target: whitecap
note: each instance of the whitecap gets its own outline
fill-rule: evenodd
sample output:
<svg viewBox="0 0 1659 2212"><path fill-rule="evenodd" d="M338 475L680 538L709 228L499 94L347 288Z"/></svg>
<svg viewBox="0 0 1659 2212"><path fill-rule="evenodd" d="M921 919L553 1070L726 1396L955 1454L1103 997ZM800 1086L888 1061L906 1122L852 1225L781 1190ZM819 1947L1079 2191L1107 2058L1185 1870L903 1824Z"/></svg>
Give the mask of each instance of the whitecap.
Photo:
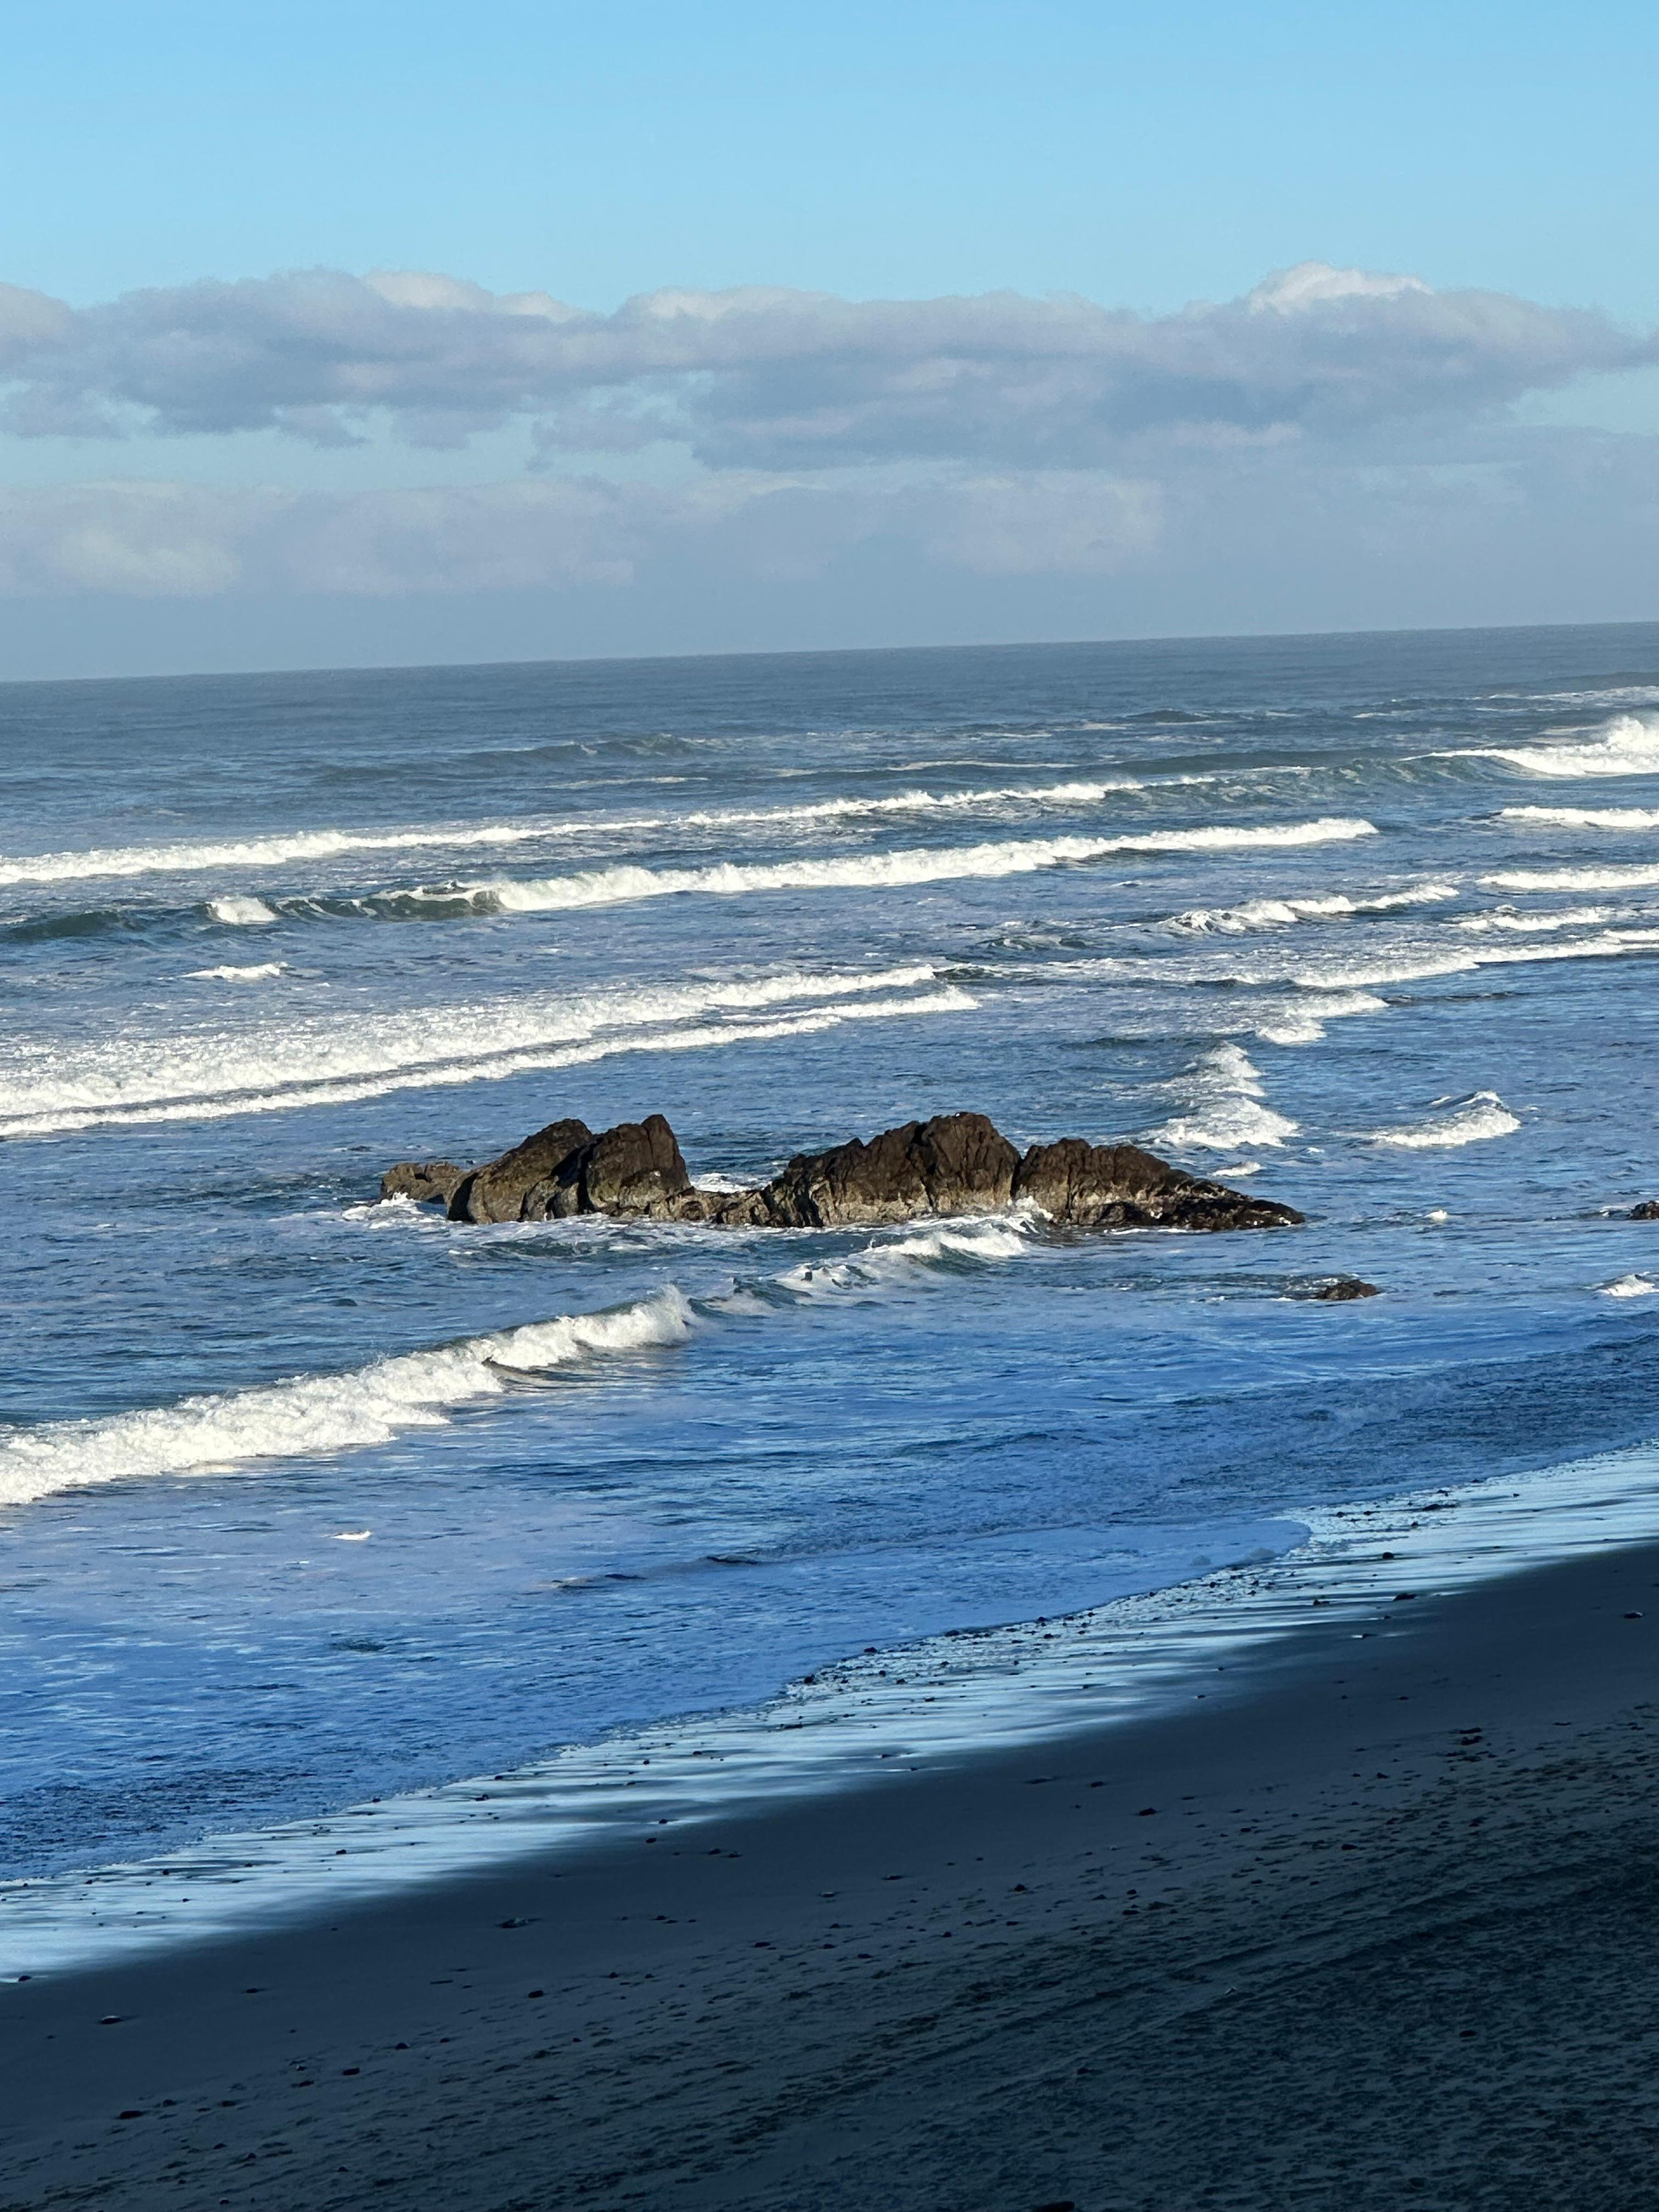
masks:
<svg viewBox="0 0 1659 2212"><path fill-rule="evenodd" d="M932 965L915 963L884 970L817 975L789 970L767 977L589 994L545 994L234 1030L202 1030L169 1037L129 1036L82 1050L28 1051L9 1067L0 1060L0 1137L37 1136L87 1127L218 1118L384 1096L400 1090L457 1085L548 1068L584 1065L623 1052L696 1050L811 1032L860 1018L892 1018L972 1009L973 998L953 985L937 988Z"/></svg>
<svg viewBox="0 0 1659 2212"><path fill-rule="evenodd" d="M1343 915L1384 913L1420 904L1442 902L1459 896L1456 886L1442 883L1427 883L1390 892L1356 896L1343 893L1263 896L1230 908L1194 908L1172 918L1172 926L1194 933L1238 934Z"/></svg>
<svg viewBox="0 0 1659 2212"><path fill-rule="evenodd" d="M1645 775L1659 772L1659 716L1623 713L1609 721L1596 738L1572 742L1534 744L1525 748L1479 748L1480 757L1501 760L1534 775L1562 779Z"/></svg>
<svg viewBox="0 0 1659 2212"><path fill-rule="evenodd" d="M1593 829L1618 832L1635 832L1659 828L1659 810L1632 808L1598 809L1528 805L1504 808L1498 816L1500 820L1562 827Z"/></svg>
<svg viewBox="0 0 1659 2212"><path fill-rule="evenodd" d="M222 924L235 927L263 926L275 922L278 918L275 910L263 900L253 896L232 895L206 901L206 910L210 918Z"/></svg>
<svg viewBox="0 0 1659 2212"><path fill-rule="evenodd" d="M1178 1150L1199 1149L1231 1152L1258 1146L1277 1147L1297 1131L1299 1124L1265 1105L1265 1080L1243 1048L1230 1042L1205 1054L1194 1070L1172 1086L1186 1092L1189 1110L1171 1118L1155 1133L1155 1139Z"/></svg>
<svg viewBox="0 0 1659 2212"><path fill-rule="evenodd" d="M1601 1286L1601 1295L1621 1300L1644 1297L1659 1292L1659 1285L1648 1276L1638 1273L1628 1273L1616 1280Z"/></svg>
<svg viewBox="0 0 1659 2212"><path fill-rule="evenodd" d="M1434 1122L1371 1131L1370 1140L1401 1149L1416 1150L1459 1147L1474 1142L1491 1140L1516 1132L1521 1126L1519 1119L1494 1091L1482 1091L1455 1103L1447 1099L1435 1102L1436 1106L1452 1109Z"/></svg>
<svg viewBox="0 0 1659 2212"><path fill-rule="evenodd" d="M240 966L224 964L187 972L188 980L211 980L234 981L253 981L272 979L287 972L287 964L279 961Z"/></svg>
<svg viewBox="0 0 1659 2212"><path fill-rule="evenodd" d="M1532 891L1615 890L1659 886L1659 864L1632 864L1607 866L1589 865L1549 869L1496 872L1481 876L1482 887L1509 890Z"/></svg>
<svg viewBox="0 0 1659 2212"><path fill-rule="evenodd" d="M59 1492L122 1480L218 1472L264 1460L332 1453L381 1444L409 1429L447 1426L452 1411L465 1403L502 1395L502 1370L541 1374L592 1358L678 1342L694 1326L691 1311L680 1291L671 1285L629 1306L607 1313L560 1316L435 1348L392 1357L339 1374L310 1374L246 1390L191 1397L169 1406L95 1419L52 1423L0 1437L0 1504L21 1504Z"/></svg>
<svg viewBox="0 0 1659 2212"><path fill-rule="evenodd" d="M927 848L771 863L724 863L711 866L658 870L630 864L550 878L499 879L456 886L454 894L491 903L502 913L561 911L690 893L728 897L778 890L892 889L940 881L1001 878L1121 854L1155 855L1310 846L1376 835L1374 824L1354 819L1328 818L1302 823L1152 830L1110 837L1012 840L954 848Z"/></svg>

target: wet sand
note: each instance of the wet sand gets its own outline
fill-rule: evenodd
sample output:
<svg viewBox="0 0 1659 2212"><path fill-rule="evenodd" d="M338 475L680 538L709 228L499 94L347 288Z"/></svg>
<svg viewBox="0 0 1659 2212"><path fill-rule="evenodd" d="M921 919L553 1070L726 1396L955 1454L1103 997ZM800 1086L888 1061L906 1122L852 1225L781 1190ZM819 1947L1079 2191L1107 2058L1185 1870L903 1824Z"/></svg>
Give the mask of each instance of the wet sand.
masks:
<svg viewBox="0 0 1659 2212"><path fill-rule="evenodd" d="M1209 1683L1184 1711L958 1768L900 1774L873 1788L447 1883L375 1909L119 1967L0 1986L0 2206L507 2212L633 2205L720 2212L1007 2212L1073 2202L1080 2212L1597 2207L1659 2206L1659 1548L1585 1558L1448 1597L1377 1607L1363 1640L1334 1620Z"/></svg>

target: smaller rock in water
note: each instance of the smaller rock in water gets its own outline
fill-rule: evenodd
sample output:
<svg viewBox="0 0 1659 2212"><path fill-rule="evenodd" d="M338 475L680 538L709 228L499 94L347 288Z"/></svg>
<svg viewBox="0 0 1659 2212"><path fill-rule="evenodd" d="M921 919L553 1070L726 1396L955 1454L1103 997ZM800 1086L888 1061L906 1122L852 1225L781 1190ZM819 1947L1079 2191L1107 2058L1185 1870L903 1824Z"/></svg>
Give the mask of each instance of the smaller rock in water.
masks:
<svg viewBox="0 0 1659 2212"><path fill-rule="evenodd" d="M1650 1200L1638 1204L1632 1210L1628 1218L1633 1220L1659 1220L1659 1200Z"/></svg>
<svg viewBox="0 0 1659 2212"><path fill-rule="evenodd" d="M1300 1293L1302 1297L1316 1302L1347 1302L1382 1295L1378 1286L1358 1277L1346 1276L1334 1279Z"/></svg>
<svg viewBox="0 0 1659 2212"><path fill-rule="evenodd" d="M381 1178L380 1195L382 1201L403 1196L416 1202L436 1202L447 1206L457 1187L465 1179L467 1170L447 1160L425 1163L401 1162L390 1168Z"/></svg>

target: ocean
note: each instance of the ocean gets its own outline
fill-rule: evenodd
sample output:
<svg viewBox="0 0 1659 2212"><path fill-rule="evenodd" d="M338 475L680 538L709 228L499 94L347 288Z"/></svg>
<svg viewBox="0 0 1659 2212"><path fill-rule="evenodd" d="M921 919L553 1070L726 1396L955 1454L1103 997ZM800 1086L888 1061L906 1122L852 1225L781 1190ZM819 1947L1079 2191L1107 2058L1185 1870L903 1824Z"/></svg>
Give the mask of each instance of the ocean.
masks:
<svg viewBox="0 0 1659 2212"><path fill-rule="evenodd" d="M1659 939L1659 625L501 666L0 687L0 1154L9 1192L0 1397L0 1904L94 1870L161 1859L675 1728L720 1727L852 1656L874 1680L922 1638L1072 1615L1291 1557L1334 1512L1523 1476L1540 1499L1652 1436L1659 1224L1627 1217L1659 1188L1649 1028ZM483 1160L550 1120L669 1118L699 1182L761 1181L793 1153L966 1107L1015 1139L1126 1139L1305 1212L1284 1232L1056 1234L1025 1214L830 1235L583 1219L477 1228L376 1193L398 1159ZM1334 1305L1307 1293L1352 1273L1383 1295Z"/></svg>

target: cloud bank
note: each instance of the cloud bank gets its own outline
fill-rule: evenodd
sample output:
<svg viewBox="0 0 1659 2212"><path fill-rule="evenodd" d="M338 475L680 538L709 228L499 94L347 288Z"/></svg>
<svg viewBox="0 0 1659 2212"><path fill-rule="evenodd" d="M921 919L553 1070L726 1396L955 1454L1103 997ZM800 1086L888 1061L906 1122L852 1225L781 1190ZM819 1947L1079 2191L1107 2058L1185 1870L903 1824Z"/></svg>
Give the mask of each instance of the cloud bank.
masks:
<svg viewBox="0 0 1659 2212"><path fill-rule="evenodd" d="M1149 318L1070 296L859 301L779 289L656 291L599 315L534 292L499 295L447 275L315 271L143 290L84 308L0 284L0 425L15 461L92 438L112 464L90 481L0 484L0 598L392 601L424 595L619 592L663 602L708 576L833 595L853 577L929 579L933 592L1064 579L1097 586L1102 628L1167 604L1174 621L1204 627L1202 578L1252 570L1279 590L1284 626L1318 626L1332 576L1443 575L1444 620L1503 618L1469 579L1515 573L1518 547L1649 572L1659 509L1659 440L1527 426L1514 403L1659 361L1659 341L1597 313L1310 262L1270 277L1239 299ZM465 470L469 441L510 426L530 461L512 480L319 491L329 449L404 447L404 474L436 448ZM206 441L264 480L191 481ZM281 455L312 448L302 488L284 481Z"/></svg>
<svg viewBox="0 0 1659 2212"><path fill-rule="evenodd" d="M1654 360L1654 340L1622 331L1605 317L1479 291L1434 292L1419 281L1308 264L1271 279L1240 300L1147 319L1076 298L986 297L860 302L775 289L655 291L599 316L534 292L501 296L444 276L319 271L140 291L82 310L17 288L0 289L0 369L9 386L0 420L14 435L161 435L271 429L325 444L353 441L378 416L416 443L453 444L512 420L528 419L544 450L625 451L666 440L710 467L795 468L945 459L1024 466L1099 467L1150 439L1231 442L1303 434L1342 435L1416 420L1468 416L1583 375Z"/></svg>

